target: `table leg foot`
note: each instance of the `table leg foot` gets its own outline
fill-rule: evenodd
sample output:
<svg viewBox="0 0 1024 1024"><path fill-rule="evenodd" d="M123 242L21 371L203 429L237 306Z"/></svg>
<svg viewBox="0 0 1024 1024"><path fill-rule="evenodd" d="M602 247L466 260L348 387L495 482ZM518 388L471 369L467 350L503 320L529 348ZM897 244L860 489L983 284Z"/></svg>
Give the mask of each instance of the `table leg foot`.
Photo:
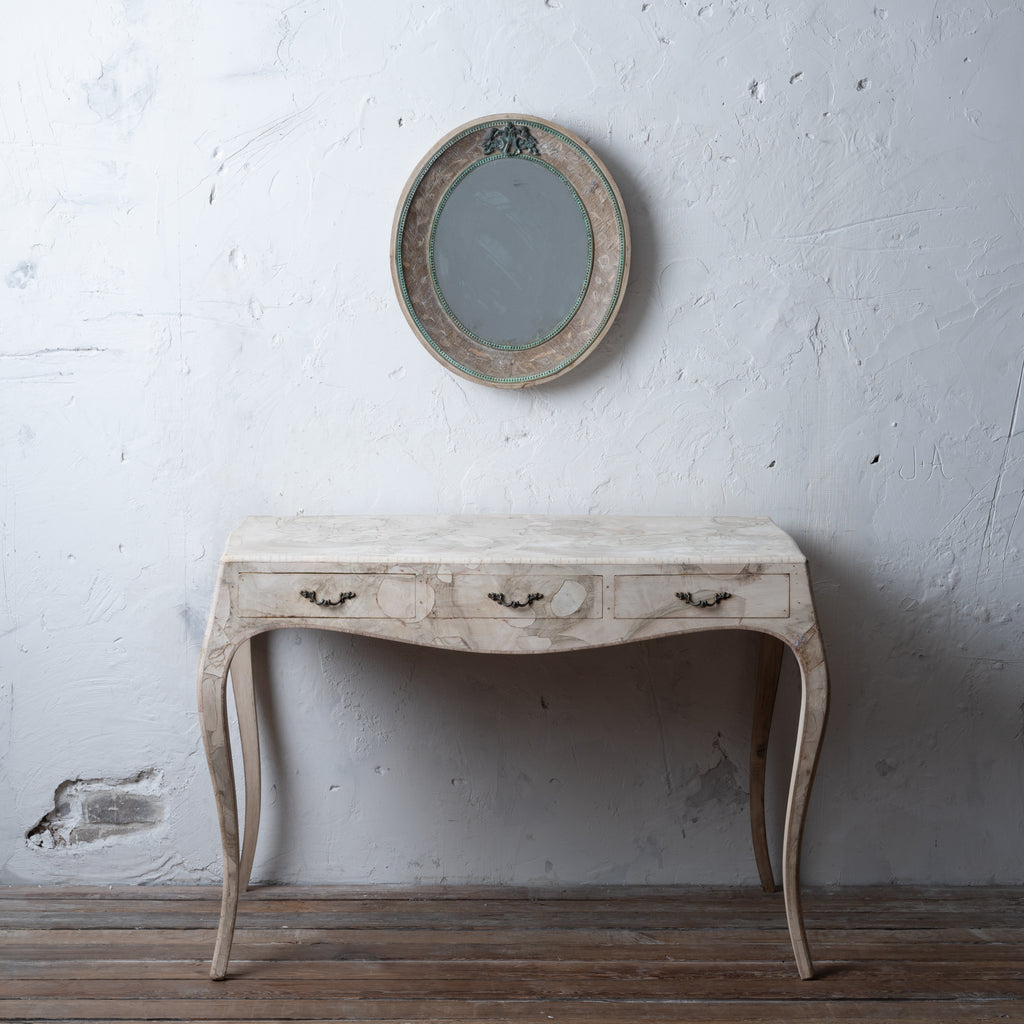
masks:
<svg viewBox="0 0 1024 1024"><path fill-rule="evenodd" d="M237 881L231 886L226 877L222 893L220 921L210 971L211 979L217 981L224 980L227 972L237 912L237 898L238 894Z"/></svg>

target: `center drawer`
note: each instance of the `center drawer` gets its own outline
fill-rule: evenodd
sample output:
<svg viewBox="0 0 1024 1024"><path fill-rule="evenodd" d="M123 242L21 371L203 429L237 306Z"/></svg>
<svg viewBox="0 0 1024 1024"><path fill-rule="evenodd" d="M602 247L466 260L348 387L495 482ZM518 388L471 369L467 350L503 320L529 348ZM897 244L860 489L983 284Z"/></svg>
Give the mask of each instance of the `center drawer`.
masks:
<svg viewBox="0 0 1024 1024"><path fill-rule="evenodd" d="M727 618L786 618L790 612L789 576L785 574L745 574L728 574L630 575L616 576L614 583L614 613L616 619L646 619L704 617Z"/></svg>
<svg viewBox="0 0 1024 1024"><path fill-rule="evenodd" d="M505 619L568 618L601 618L603 611L603 577L596 575L475 574L469 573L455 573L448 588L439 589L433 613L434 618L501 618Z"/></svg>
<svg viewBox="0 0 1024 1024"><path fill-rule="evenodd" d="M244 617L299 618L387 618L410 619L416 615L415 575L409 574L368 573L243 573L239 575L237 613Z"/></svg>

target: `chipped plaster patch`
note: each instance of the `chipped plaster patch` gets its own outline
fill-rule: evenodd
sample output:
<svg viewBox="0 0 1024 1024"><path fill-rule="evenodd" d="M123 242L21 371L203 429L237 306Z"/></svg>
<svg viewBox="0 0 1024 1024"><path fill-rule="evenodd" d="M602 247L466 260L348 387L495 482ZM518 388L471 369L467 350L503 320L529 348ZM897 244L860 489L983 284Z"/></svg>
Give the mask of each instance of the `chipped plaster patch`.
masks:
<svg viewBox="0 0 1024 1024"><path fill-rule="evenodd" d="M25 835L28 844L44 849L53 849L118 837L152 829L165 818L165 806L162 797L163 773L156 769L147 769L130 778L120 779L75 779L62 782L55 791L53 808Z"/></svg>
<svg viewBox="0 0 1024 1024"><path fill-rule="evenodd" d="M6 277L6 283L9 288L24 289L36 278L37 268L36 264L31 261L22 261L10 271Z"/></svg>

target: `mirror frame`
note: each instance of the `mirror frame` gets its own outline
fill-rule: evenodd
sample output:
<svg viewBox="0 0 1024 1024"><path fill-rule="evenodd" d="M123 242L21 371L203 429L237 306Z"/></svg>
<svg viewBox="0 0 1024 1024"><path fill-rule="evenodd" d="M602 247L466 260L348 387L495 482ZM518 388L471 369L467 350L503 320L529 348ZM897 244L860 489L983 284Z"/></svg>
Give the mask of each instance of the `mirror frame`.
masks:
<svg viewBox="0 0 1024 1024"><path fill-rule="evenodd" d="M396 292L406 319L428 351L446 367L466 379L498 388L522 388L551 380L573 368L596 348L608 331L622 303L630 265L630 232L621 194L604 165L583 141L555 123L529 115L503 114L474 119L449 133L427 154L410 176L396 210L391 241L391 271ZM467 332L448 309L432 275L432 240L439 208L464 175L483 160L525 158L545 163L565 180L582 205L590 227L593 247L589 281L574 312L558 329L539 343L513 348L488 345Z"/></svg>

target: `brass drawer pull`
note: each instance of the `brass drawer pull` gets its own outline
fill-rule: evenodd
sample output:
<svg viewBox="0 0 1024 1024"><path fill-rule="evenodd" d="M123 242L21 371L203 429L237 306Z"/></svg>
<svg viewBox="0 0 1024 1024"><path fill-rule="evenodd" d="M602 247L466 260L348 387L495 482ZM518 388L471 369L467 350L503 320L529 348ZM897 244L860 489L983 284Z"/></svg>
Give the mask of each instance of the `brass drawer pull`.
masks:
<svg viewBox="0 0 1024 1024"><path fill-rule="evenodd" d="M694 599L692 593L688 592L677 592L676 597L688 605L697 608L707 608L714 607L722 601L727 600L733 596L727 592L717 592L713 598L704 600L700 599Z"/></svg>
<svg viewBox="0 0 1024 1024"><path fill-rule="evenodd" d="M515 601L508 601L503 593L492 593L487 595L490 599L503 607L516 609L531 606L535 601L544 599L544 595L540 593L530 593L525 602Z"/></svg>
<svg viewBox="0 0 1024 1024"><path fill-rule="evenodd" d="M318 599L315 591L301 590L300 596L321 607L334 607L343 605L345 602L356 597L356 593L352 592L342 592L337 600L322 599Z"/></svg>

